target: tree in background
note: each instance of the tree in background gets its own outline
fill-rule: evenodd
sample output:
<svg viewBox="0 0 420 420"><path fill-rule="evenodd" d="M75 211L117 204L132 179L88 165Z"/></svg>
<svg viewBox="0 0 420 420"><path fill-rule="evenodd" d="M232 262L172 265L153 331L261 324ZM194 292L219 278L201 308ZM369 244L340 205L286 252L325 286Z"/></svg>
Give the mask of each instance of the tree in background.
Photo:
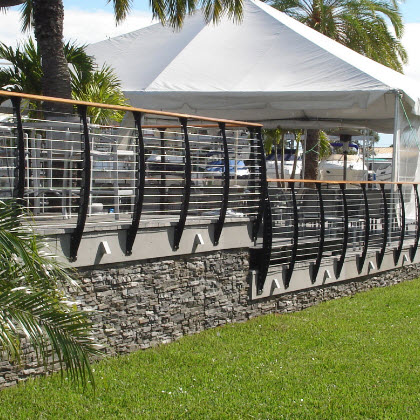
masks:
<svg viewBox="0 0 420 420"><path fill-rule="evenodd" d="M104 103L112 105L129 105L121 89L121 85L120 81L111 67L104 64L101 69L92 72L86 75L82 72L77 70L71 71L72 79L72 93L73 99L83 101L100 103ZM123 118L125 113L122 111L97 107L87 107L87 114L93 124L102 124L106 125L115 122L120 122Z"/></svg>
<svg viewBox="0 0 420 420"><path fill-rule="evenodd" d="M294 158L292 171L291 176L292 179L294 179L296 175L296 171L297 163L299 155L298 156L299 150L299 146L301 142L302 134L303 134L302 130L294 130L295 142L295 153Z"/></svg>
<svg viewBox="0 0 420 420"><path fill-rule="evenodd" d="M19 92L39 95L42 94L42 84L43 72L41 55L39 45L37 45L31 37L28 40L14 47L16 48L0 43L0 58L7 60L11 63L11 67L0 69L0 83L3 89L7 86L10 90ZM66 63L71 64L78 72L82 73L85 77L94 70L94 66L93 59L85 51L83 46L79 46L72 42L68 42L63 45L63 53L65 57Z"/></svg>
<svg viewBox="0 0 420 420"><path fill-rule="evenodd" d="M63 36L64 6L62 0L0 0L0 9L6 9L11 6L22 4L22 28L26 30L33 26L36 41L41 55L42 77L42 91L43 95L71 99L71 78L64 52ZM150 5L154 18L158 18L163 24L167 24L177 28L181 27L186 15L190 14L199 7L203 7L206 21L211 22L217 22L223 14L240 20L242 14L242 0L150 0ZM113 3L116 23L122 22L130 11L134 0L106 0L106 3ZM69 112L69 107L65 104L50 103L47 105L57 111Z"/></svg>
<svg viewBox="0 0 420 420"><path fill-rule="evenodd" d="M275 167L276 179L284 179L285 175L284 170L284 154L285 144L284 137L285 131L279 127L274 129L263 129L264 141L264 145L266 153L270 154L274 151ZM279 145L281 148L281 160L280 169L279 171L278 156L278 151ZM281 183L277 181L278 187L281 187Z"/></svg>
<svg viewBox="0 0 420 420"><path fill-rule="evenodd" d="M395 70L402 72L403 66L407 61L407 54L401 42L404 28L398 0L266 0L270 5L323 34L361 54ZM316 179L318 174L319 136L319 130L309 129L307 131L306 148L307 152L304 178L309 179Z"/></svg>
<svg viewBox="0 0 420 420"><path fill-rule="evenodd" d="M68 269L62 266L54 257L50 255L38 236L34 234L30 227L22 225L21 221L23 216L22 210L16 203L0 201L0 353L12 361L20 362L22 356L21 337L26 338L34 348L40 363L47 368L55 362L59 362L61 369L66 368L70 378L85 385L88 380L93 381L89 360L89 356L100 353L90 337L90 322L84 313L77 310L75 303L70 302L63 290L69 286L76 287L76 282L72 279Z"/></svg>
<svg viewBox="0 0 420 420"><path fill-rule="evenodd" d="M329 140L329 138L326 132L321 130L319 134L319 159L325 158L331 155L332 152L331 147Z"/></svg>
<svg viewBox="0 0 420 420"><path fill-rule="evenodd" d="M270 5L334 40L357 52L399 72L403 72L403 66L407 61L407 54L401 42L404 29L402 18L399 8L400 1L394 0L268 0Z"/></svg>
<svg viewBox="0 0 420 420"><path fill-rule="evenodd" d="M64 46L64 53L67 63L71 64L69 69L71 76L72 98L77 100L106 103L114 105L126 105L127 101L122 92L119 81L111 67L105 66L96 71L92 57L85 52L85 47L72 42L67 42ZM15 49L0 42L0 57L10 62L12 66L0 69L0 88L8 90L40 95L42 91L42 77L41 54L33 39L29 38L26 42L19 44ZM108 124L114 121L119 121L124 117L122 113L114 110L88 107L88 115L93 123L102 124ZM35 109L39 106L39 102L29 102L30 108Z"/></svg>

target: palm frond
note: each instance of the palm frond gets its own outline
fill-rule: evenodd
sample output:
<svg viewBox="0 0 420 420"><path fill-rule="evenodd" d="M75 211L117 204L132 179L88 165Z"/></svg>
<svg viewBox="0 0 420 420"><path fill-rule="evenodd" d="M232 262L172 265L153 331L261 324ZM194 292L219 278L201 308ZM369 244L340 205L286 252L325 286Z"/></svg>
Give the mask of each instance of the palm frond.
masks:
<svg viewBox="0 0 420 420"><path fill-rule="evenodd" d="M103 65L101 69L91 73L89 81L84 80L79 71L72 72L72 84L73 98L78 100L85 101L104 103L115 105L127 105L127 101L121 89L120 81L111 67ZM116 110L93 107L88 107L88 114L94 124L109 124L113 122L120 122L124 116L124 112Z"/></svg>
<svg viewBox="0 0 420 420"><path fill-rule="evenodd" d="M50 294L43 291L34 291L29 287L11 289L0 293L0 346L8 352L9 356L16 357L19 335L23 334L29 341L36 351L38 360L47 368L55 363L56 359L62 369L66 369L71 379L86 384L88 380L93 382L92 372L90 367L89 356L98 354L99 350L93 343L88 333L90 328L90 322L82 312L73 311L58 301L52 300ZM7 334L2 334L1 331L7 330Z"/></svg>
<svg viewBox="0 0 420 420"><path fill-rule="evenodd" d="M33 0L25 0L22 5L21 10L21 18L20 16L21 24L21 28L22 32L30 31L33 26L34 22L33 17Z"/></svg>
<svg viewBox="0 0 420 420"><path fill-rule="evenodd" d="M237 22L241 21L243 16L243 0L150 0L150 6L153 14L153 18L158 18L164 26L167 24L175 28L181 28L184 22L186 16L190 15L198 9L202 7L206 22L211 22L216 23L225 15Z"/></svg>
<svg viewBox="0 0 420 420"><path fill-rule="evenodd" d="M404 27L398 1L394 0L325 0L321 1L309 0L271 0L269 4L305 24L361 54L398 71L402 72L403 64L407 63L407 54L401 42L401 38L404 31Z"/></svg>
<svg viewBox="0 0 420 420"><path fill-rule="evenodd" d="M18 43L15 49L0 42L0 58L7 60L12 64L8 71L3 72L2 81L2 87L8 86L8 90L16 91L34 94L41 94L41 75L42 77L41 63L39 53L32 39L30 39L23 43ZM6 79L8 75L10 79Z"/></svg>
<svg viewBox="0 0 420 420"><path fill-rule="evenodd" d="M0 0L0 11L7 11L8 8L11 7L19 5L25 2L27 0Z"/></svg>
<svg viewBox="0 0 420 420"><path fill-rule="evenodd" d="M86 45L79 45L72 41L67 41L64 46L64 50L66 61L76 67L79 71L84 72L89 72L93 71L94 67L94 58L86 53Z"/></svg>
<svg viewBox="0 0 420 420"><path fill-rule="evenodd" d="M323 131L319 131L319 158L322 159L328 157L331 153L331 147L329 141L328 135Z"/></svg>
<svg viewBox="0 0 420 420"><path fill-rule="evenodd" d="M65 304L65 287L77 285L72 276L74 272L53 257L43 243L40 237L35 234L30 226L22 224L23 209L12 201L0 201L0 352L4 353L11 359L20 361L21 355L20 339L22 335L32 344L39 361L47 368L54 364L55 359L59 362L60 366L67 369L71 378L85 385L87 380L93 380L89 362L89 356L98 354L98 349L90 339L90 322L85 314Z"/></svg>
<svg viewBox="0 0 420 420"><path fill-rule="evenodd" d="M87 54L85 49L87 45L79 45L72 41L68 41L68 42L64 44L64 52L67 62L70 66L70 72L72 76L72 67L76 73L77 72L81 82L84 83L89 83L91 76L95 66L93 57Z"/></svg>
<svg viewBox="0 0 420 420"><path fill-rule="evenodd" d="M111 3L111 1L112 1L114 10L115 19L117 24L122 22L127 16L131 9L132 8L133 0L112 0L107 0L107 4Z"/></svg>
<svg viewBox="0 0 420 420"><path fill-rule="evenodd" d="M11 279L15 278L14 274L17 270L24 280L21 280L19 285L24 286L29 284L33 287L45 290L55 288L57 284L74 286L75 284L70 274L70 267L65 267L54 259L39 237L34 233L30 227L26 227L21 224L23 210L15 202L10 202L0 201L0 271L4 274L3 283L7 283Z"/></svg>
<svg viewBox="0 0 420 420"><path fill-rule="evenodd" d="M206 22L210 22L217 23L225 15L229 18L237 22L242 21L243 15L243 4L242 0L202 0L201 2L204 9L204 13Z"/></svg>
<svg viewBox="0 0 420 420"><path fill-rule="evenodd" d="M264 148L267 154L271 153L272 151L273 146L277 146L281 145L283 137L284 130L280 128L277 128L273 129L265 129L263 130L264 142Z"/></svg>
<svg viewBox="0 0 420 420"><path fill-rule="evenodd" d="M126 105L127 102L121 90L119 81L110 66L105 66L98 71L94 70L95 66L93 58L86 53L85 45L79 45L72 41L68 41L64 46L65 57L69 65L72 82L73 98L83 100L101 102L117 105ZM12 63L10 68L0 69L0 88L21 92L36 94L42 94L42 78L41 55L33 39L29 38L28 40L14 48L0 42L0 57ZM90 109L92 122L106 124L112 121L120 121L124 115L120 112L109 110L95 109ZM29 104L34 108L35 104Z"/></svg>

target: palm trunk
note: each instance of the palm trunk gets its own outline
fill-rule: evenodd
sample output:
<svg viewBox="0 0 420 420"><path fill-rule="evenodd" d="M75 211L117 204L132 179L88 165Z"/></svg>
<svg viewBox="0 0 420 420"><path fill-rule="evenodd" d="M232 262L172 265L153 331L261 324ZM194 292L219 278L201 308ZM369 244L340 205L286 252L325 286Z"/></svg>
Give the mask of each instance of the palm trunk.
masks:
<svg viewBox="0 0 420 420"><path fill-rule="evenodd" d="M71 98L71 80L67 62L64 55L63 32L64 8L62 0L33 0L34 31L41 56L41 62L43 74L42 81L42 91L44 95L69 99ZM52 110L57 112L71 112L73 107L66 104L49 103L44 105L44 109Z"/></svg>
<svg viewBox="0 0 420 420"><path fill-rule="evenodd" d="M318 175L318 169L319 147L319 130L315 129L308 129L306 139L306 151L307 151L306 155L305 168L304 179L317 179Z"/></svg>

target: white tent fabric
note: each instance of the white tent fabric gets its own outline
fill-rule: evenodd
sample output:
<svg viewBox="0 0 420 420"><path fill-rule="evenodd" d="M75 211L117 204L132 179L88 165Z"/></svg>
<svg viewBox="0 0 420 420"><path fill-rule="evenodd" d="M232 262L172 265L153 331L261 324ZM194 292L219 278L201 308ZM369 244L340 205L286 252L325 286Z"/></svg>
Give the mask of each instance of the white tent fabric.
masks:
<svg viewBox="0 0 420 420"><path fill-rule="evenodd" d="M228 118L263 122L265 126L304 127L324 128L342 126L368 127L381 132L394 132L395 91L402 91L406 107L412 118L420 113L419 101L420 88L416 82L356 53L261 2L254 0L244 0L244 17L239 25L224 17L218 25L206 25L200 11L187 18L182 30L175 32L171 29L158 24L88 46L88 52L94 56L99 64L107 63L113 66L122 82L122 88L134 106Z"/></svg>

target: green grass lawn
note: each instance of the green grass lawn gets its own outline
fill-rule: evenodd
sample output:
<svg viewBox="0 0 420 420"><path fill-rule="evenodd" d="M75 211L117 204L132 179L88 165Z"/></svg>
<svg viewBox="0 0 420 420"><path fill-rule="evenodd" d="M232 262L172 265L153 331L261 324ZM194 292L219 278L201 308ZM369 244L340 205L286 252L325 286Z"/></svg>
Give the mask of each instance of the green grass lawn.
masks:
<svg viewBox="0 0 420 420"><path fill-rule="evenodd" d="M80 393L65 382L61 384L59 375L34 380L0 392L0 419L160 419L180 418L201 419L400 419L420 419L420 279L384 289L377 289L348 298L328 302L298 313L256 318L244 324L230 325L185 338L169 345L103 361L95 365L96 395L90 391Z"/></svg>

